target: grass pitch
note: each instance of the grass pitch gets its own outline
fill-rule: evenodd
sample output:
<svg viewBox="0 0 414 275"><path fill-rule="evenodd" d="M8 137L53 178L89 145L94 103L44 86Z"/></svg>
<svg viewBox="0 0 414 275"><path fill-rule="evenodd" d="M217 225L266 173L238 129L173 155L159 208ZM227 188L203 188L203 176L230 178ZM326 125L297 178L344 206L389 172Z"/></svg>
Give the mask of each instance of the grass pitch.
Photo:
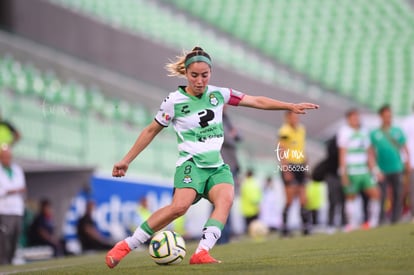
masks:
<svg viewBox="0 0 414 275"><path fill-rule="evenodd" d="M217 246L212 250L212 255L224 262L220 264L206 265L189 265L188 261L195 248L196 243L188 243L186 260L177 266L158 266L151 260L146 251L132 252L113 270L108 269L104 262L105 254L100 254L67 258L31 263L20 266L10 266L0 267L0 274L107 274L161 274L165 275L200 274L337 274L414 274L414 224L400 224L393 226L387 226L367 231L357 231L350 233L339 233L332 235L326 235L318 234L306 237L299 236L287 239L280 239L277 234L272 234L265 240L261 242L245 239L229 244Z"/></svg>

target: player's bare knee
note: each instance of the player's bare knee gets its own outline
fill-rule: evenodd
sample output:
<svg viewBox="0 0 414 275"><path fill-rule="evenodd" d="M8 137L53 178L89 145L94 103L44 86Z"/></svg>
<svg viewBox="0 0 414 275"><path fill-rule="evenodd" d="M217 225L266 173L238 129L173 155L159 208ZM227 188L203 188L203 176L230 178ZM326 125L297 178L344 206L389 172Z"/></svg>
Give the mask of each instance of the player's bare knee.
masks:
<svg viewBox="0 0 414 275"><path fill-rule="evenodd" d="M175 203L170 206L170 209L175 219L176 218L177 218L184 215L187 211L190 206L191 205L188 205L180 203Z"/></svg>

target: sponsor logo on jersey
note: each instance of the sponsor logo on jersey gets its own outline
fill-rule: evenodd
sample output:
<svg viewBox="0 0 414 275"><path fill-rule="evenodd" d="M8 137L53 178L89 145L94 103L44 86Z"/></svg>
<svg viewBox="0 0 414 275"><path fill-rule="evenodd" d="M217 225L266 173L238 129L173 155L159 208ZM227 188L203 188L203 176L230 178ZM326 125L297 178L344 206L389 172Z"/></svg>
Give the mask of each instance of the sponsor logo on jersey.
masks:
<svg viewBox="0 0 414 275"><path fill-rule="evenodd" d="M202 129L197 132L196 133L196 137L199 142L204 142L210 139L217 138L222 138L223 136L223 129L216 125L212 125L210 126Z"/></svg>
<svg viewBox="0 0 414 275"><path fill-rule="evenodd" d="M162 115L162 117L165 121L169 121L171 118L172 117L168 114L164 112Z"/></svg>
<svg viewBox="0 0 414 275"><path fill-rule="evenodd" d="M206 109L198 113L200 121L199 120L199 125L203 128L209 126L209 122L213 120L215 116L214 111L213 111L209 109Z"/></svg>

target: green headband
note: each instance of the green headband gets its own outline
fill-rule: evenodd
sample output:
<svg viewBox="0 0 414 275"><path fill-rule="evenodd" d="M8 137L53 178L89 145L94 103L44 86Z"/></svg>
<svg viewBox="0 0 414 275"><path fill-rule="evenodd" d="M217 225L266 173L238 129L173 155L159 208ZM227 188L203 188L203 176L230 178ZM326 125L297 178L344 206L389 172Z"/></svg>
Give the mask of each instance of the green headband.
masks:
<svg viewBox="0 0 414 275"><path fill-rule="evenodd" d="M205 56L201 55L197 55L190 58L186 61L185 62L185 68L188 68L189 65L195 62L203 62L207 63L211 68L212 65L211 60Z"/></svg>

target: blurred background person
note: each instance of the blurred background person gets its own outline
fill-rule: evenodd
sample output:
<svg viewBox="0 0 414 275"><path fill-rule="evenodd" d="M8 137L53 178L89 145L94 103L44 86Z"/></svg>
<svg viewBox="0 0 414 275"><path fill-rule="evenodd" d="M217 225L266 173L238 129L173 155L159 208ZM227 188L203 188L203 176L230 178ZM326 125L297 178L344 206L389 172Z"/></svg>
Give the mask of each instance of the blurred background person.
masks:
<svg viewBox="0 0 414 275"><path fill-rule="evenodd" d="M178 233L180 235L185 239L189 239L192 237L188 236L186 228L186 216L184 215L175 220L172 224L172 228L174 232Z"/></svg>
<svg viewBox="0 0 414 275"><path fill-rule="evenodd" d="M0 110L0 145L5 144L11 146L13 145L20 140L21 136L19 131L17 129L11 122L2 119L1 108Z"/></svg>
<svg viewBox="0 0 414 275"><path fill-rule="evenodd" d="M402 174L404 170L404 163L401 157L401 153L408 157L408 152L405 135L401 129L392 125L392 114L391 107L387 104L379 109L378 113L381 120L381 124L379 128L372 131L371 134L371 140L377 159L379 167L384 175L384 179L380 182L381 194L381 210L380 218L381 222L384 222L385 216L384 209L384 205L387 195L387 188L389 187L391 191L392 197L388 198L391 203L391 223L395 223L399 221L402 211Z"/></svg>
<svg viewBox="0 0 414 275"><path fill-rule="evenodd" d="M257 181L254 176L253 170L249 169L246 173L245 179L241 182L241 188L240 192L241 196L241 212L245 220L245 231L246 233L252 221L258 219L260 212L260 205L262 197L262 192L261 187Z"/></svg>
<svg viewBox="0 0 414 275"><path fill-rule="evenodd" d="M25 202L25 208L23 216L22 228L19 239L19 247L24 248L28 246L28 234L30 226L33 221L35 216L35 212L32 210L36 208L35 204L36 203L32 200L27 199Z"/></svg>
<svg viewBox="0 0 414 275"><path fill-rule="evenodd" d="M323 205L324 197L323 198L324 192L324 179L326 172L326 161L324 160L318 163L315 168L312 172L312 177L310 182L306 186L306 208L310 214L312 230L318 229L319 223L319 212Z"/></svg>
<svg viewBox="0 0 414 275"><path fill-rule="evenodd" d="M406 138L406 143L408 151L408 156L406 162L406 184L408 187L409 198L408 198L410 209L412 221L414 224L414 113L413 113L406 117L403 123L403 128ZM413 112L414 110L414 103L413 105Z"/></svg>
<svg viewBox="0 0 414 275"><path fill-rule="evenodd" d="M270 231L277 231L279 226L278 221L278 217L275 216L275 213L280 213L282 208L278 207L278 203L276 200L277 196L272 176L267 176L263 189L263 195L260 208L260 212L259 219L265 223L268 227Z"/></svg>
<svg viewBox="0 0 414 275"><path fill-rule="evenodd" d="M241 137L239 132L233 125L228 114L228 107L226 104L223 109L223 118L224 138L223 145L221 150L221 154L224 162L229 165L235 182L235 195L239 194L240 190L240 184L238 180L239 175L240 171L240 167L237 155L237 144L241 142Z"/></svg>
<svg viewBox="0 0 414 275"><path fill-rule="evenodd" d="M341 176L341 180L346 196L346 200L345 204L348 223L344 231L348 232L357 229L359 225L357 218L358 212L362 214L362 209L357 206L356 199L357 195L362 191L366 193L369 198L369 214L370 212L369 222L362 225L366 229L378 226L378 221L380 208L379 201L380 194L376 182L371 174L372 171L379 180L382 176L376 165L370 142L369 133L361 125L359 111L356 109L352 109L346 112L346 116L347 124L341 127L338 133L337 140L339 151L339 172Z"/></svg>
<svg viewBox="0 0 414 275"><path fill-rule="evenodd" d="M11 264L15 253L22 228L23 218L25 206L24 200L25 200L26 185L25 178L22 168L17 163L13 162L13 158L11 149L8 145L4 144L0 148L0 265Z"/></svg>
<svg viewBox="0 0 414 275"><path fill-rule="evenodd" d="M78 238L81 244L83 252L90 250L90 251L97 250L106 250L112 248L114 242L108 239L101 234L97 228L93 218L93 212L95 208L95 201L89 200L86 205L85 213L79 220L77 226L77 232Z"/></svg>
<svg viewBox="0 0 414 275"><path fill-rule="evenodd" d="M50 200L45 198L39 202L39 209L38 213L35 217L29 229L29 233L28 238L29 246L50 246L53 250L53 255L56 257L63 255L63 248L62 244L57 236L55 236L55 226L53 216L52 206Z"/></svg>
<svg viewBox="0 0 414 275"><path fill-rule="evenodd" d="M339 152L337 144L337 136L335 135L326 142L326 146L327 154L325 161L325 174L324 179L327 185L328 191L328 215L327 228L326 230L328 234L333 234L336 230L337 225L335 221L335 217L339 216L339 226L343 227L347 224L345 210L345 196L341 180L338 174L339 164Z"/></svg>
<svg viewBox="0 0 414 275"><path fill-rule="evenodd" d="M276 152L280 167L281 174L285 189L286 203L283 211L282 220L283 223L281 232L282 236L287 236L291 233L288 227L288 215L291 204L296 197L299 197L300 203L300 214L302 221L302 233L305 235L309 234L309 213L306 209L306 192L305 187L307 180L307 169L305 152L306 134L306 129L299 121L299 116L293 112L287 111L285 113L285 122L279 130L278 136L279 136Z"/></svg>
<svg viewBox="0 0 414 275"><path fill-rule="evenodd" d="M223 117L224 139L223 144L221 149L221 153L224 163L229 164L231 172L233 176L235 189L235 197L239 196L240 192L240 184L239 179L240 167L237 155L237 144L241 141L241 137L238 130L234 127L228 115L228 107L226 104L223 109ZM230 211L230 214L228 218L225 226L222 232L221 238L217 242L217 244L224 244L229 242L231 237L233 233L232 220L233 217Z"/></svg>
<svg viewBox="0 0 414 275"><path fill-rule="evenodd" d="M150 211L148 203L148 199L144 196L139 199L135 214L132 223L127 230L128 234L132 234L137 226L138 226L143 222L149 218L152 212Z"/></svg>
<svg viewBox="0 0 414 275"><path fill-rule="evenodd" d="M141 221L139 224L146 220L150 217L152 212L150 211L147 197L143 196L139 201L137 209L137 214L141 220Z"/></svg>
<svg viewBox="0 0 414 275"><path fill-rule="evenodd" d="M362 191L359 194L361 200L362 206L362 220L364 224L368 224L369 222L370 215L369 210L369 203L370 199L366 192ZM378 182L377 183L378 185Z"/></svg>

